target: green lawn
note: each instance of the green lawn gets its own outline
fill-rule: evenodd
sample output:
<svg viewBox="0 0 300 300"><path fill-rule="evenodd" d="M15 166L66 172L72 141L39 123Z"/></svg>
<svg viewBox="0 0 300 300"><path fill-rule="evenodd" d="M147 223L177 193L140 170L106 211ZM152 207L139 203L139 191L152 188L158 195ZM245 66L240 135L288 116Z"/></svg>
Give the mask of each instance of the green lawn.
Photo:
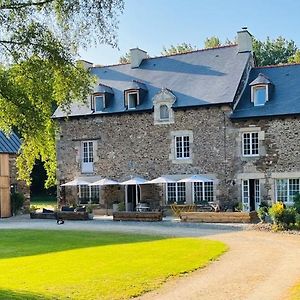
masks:
<svg viewBox="0 0 300 300"><path fill-rule="evenodd" d="M169 277L188 272L204 266L227 250L227 246L220 242L193 238L165 238L156 236L76 231L9 230L0 230L0 299L46 299L127 299L158 287Z"/></svg>

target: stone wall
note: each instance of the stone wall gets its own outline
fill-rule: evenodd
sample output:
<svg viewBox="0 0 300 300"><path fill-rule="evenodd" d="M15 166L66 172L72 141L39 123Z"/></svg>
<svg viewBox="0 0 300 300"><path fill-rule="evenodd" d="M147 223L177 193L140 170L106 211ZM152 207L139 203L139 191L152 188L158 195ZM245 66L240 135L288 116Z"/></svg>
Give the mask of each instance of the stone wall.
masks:
<svg viewBox="0 0 300 300"><path fill-rule="evenodd" d="M234 171L238 185L237 193L241 195L241 179L259 178L262 184L262 195L261 199L270 203L274 202L275 198L275 178L300 178L300 125L299 118L292 117L278 118L242 121L233 123L237 131L236 136L239 141L239 132L246 129L250 131L258 130L261 138L259 143L260 149L260 157L244 158L241 155L241 146L237 145L235 154L236 156L234 167Z"/></svg>
<svg viewBox="0 0 300 300"><path fill-rule="evenodd" d="M130 175L136 175L151 179L164 175L189 174L206 174L215 178L216 186L215 194L217 201L227 199L232 188L231 183L234 176L232 165L235 158L235 140L236 131L233 130L229 117L231 110L229 106L213 106L196 109L174 111L175 124L168 124L154 125L153 113L126 113L117 115L71 118L65 121L60 121L61 131L57 141L58 157L58 179L68 181L77 176L82 176L80 166L80 152L81 142L85 140L95 140L97 146L94 165L94 175L99 175L121 181L128 179ZM192 132L192 160L187 163L175 163L172 159L172 133L183 130ZM157 189L151 192L152 196L162 198L162 191ZM144 197L150 197L148 190Z"/></svg>

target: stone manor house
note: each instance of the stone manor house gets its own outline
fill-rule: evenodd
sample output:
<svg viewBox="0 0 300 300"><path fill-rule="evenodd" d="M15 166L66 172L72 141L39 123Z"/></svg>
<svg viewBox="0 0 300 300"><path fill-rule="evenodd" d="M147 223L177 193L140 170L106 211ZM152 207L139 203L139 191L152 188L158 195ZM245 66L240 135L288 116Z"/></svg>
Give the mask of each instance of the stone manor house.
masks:
<svg viewBox="0 0 300 300"><path fill-rule="evenodd" d="M53 116L59 124L60 130L57 142L58 176L60 184L76 179L92 182L100 178L108 178L121 182L134 177L142 177L149 180L162 176L174 181L165 184L113 185L101 187L82 185L77 188L60 188L60 197L65 201L78 201L85 203L86 199L104 204L108 201L125 202L127 210L134 210L136 205L142 201L165 207L173 203L188 204L242 202L244 211L255 210L262 201L270 203L281 200L288 204L292 203L294 194L300 191L300 64L256 67L251 36L247 30L238 31L237 45L193 51L189 53L149 58L146 52L137 48L131 50L131 63L106 66L94 66L87 62L83 62L99 80L85 104L73 103L68 117L59 107ZM192 175L197 175L204 181L190 182L177 182Z"/></svg>

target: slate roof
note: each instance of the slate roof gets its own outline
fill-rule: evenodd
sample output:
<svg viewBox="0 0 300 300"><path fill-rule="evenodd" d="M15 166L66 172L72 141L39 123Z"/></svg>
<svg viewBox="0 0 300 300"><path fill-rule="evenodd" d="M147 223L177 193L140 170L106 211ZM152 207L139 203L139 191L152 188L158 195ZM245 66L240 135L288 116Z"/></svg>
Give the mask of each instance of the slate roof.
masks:
<svg viewBox="0 0 300 300"><path fill-rule="evenodd" d="M21 145L21 142L18 136L14 133L12 133L8 138L1 130L0 133L0 153L16 154L19 150Z"/></svg>
<svg viewBox="0 0 300 300"><path fill-rule="evenodd" d="M250 52L242 53L238 53L238 49L237 45L232 45L223 47L195 51L188 53L144 59L139 67L132 69L130 64L124 64L101 67L95 67L91 68L91 73L99 77L101 83L112 88L114 93L114 96L108 107L98 114L113 113L121 113L126 111L124 104L124 92L135 81L144 84L147 90L142 102L134 111L153 110L153 105L152 98L163 88L168 88L176 96L176 100L173 106L175 108L183 108L187 107L227 103L232 103L246 65L250 57ZM93 113L90 108L90 99L85 105L73 104L71 107L71 112L69 116L92 115ZM65 114L59 107L52 117L63 117Z"/></svg>
<svg viewBox="0 0 300 300"><path fill-rule="evenodd" d="M264 67L253 68L250 73L248 83L239 101L239 102L231 116L232 119L242 119L249 118L268 117L279 116L300 114L300 64L294 64L290 65L284 65ZM259 73L263 74L273 83L273 90L267 102L262 106L254 106L251 100L251 89L249 84L258 77Z"/></svg>

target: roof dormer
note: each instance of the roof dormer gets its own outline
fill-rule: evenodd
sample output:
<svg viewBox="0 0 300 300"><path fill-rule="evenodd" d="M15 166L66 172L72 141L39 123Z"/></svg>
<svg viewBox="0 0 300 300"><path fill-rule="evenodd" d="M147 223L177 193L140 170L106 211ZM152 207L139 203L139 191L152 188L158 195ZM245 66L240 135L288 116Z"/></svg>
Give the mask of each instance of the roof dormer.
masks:
<svg viewBox="0 0 300 300"><path fill-rule="evenodd" d="M128 86L124 92L124 104L127 109L134 109L138 106L142 104L144 98L148 90L145 84L141 82L134 80L133 80Z"/></svg>
<svg viewBox="0 0 300 300"><path fill-rule="evenodd" d="M259 74L255 80L254 80L249 84L251 88L251 102L253 102L254 106L261 106L265 105L266 102L270 100L272 88L273 84L272 83L264 74L260 73Z"/></svg>
<svg viewBox="0 0 300 300"><path fill-rule="evenodd" d="M112 100L114 93L112 89L108 86L101 84L100 84L95 87L91 96L91 108L93 112L101 112L106 108L108 107Z"/></svg>

